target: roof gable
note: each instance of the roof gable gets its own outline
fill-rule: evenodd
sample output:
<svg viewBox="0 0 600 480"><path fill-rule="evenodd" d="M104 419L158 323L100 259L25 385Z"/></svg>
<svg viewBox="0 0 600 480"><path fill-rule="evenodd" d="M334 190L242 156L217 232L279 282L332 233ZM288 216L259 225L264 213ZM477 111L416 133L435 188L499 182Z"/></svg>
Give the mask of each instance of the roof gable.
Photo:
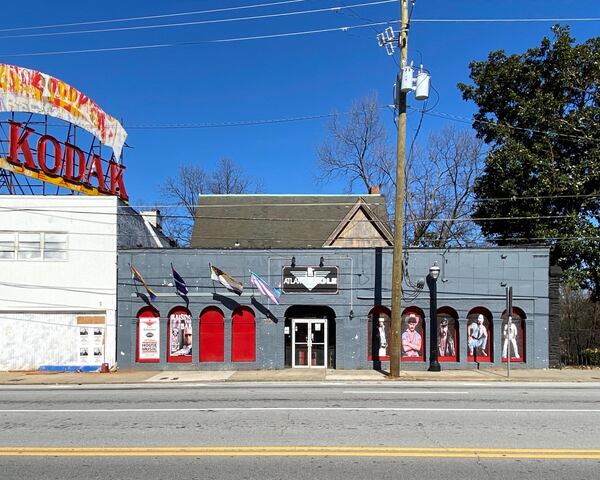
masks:
<svg viewBox="0 0 600 480"><path fill-rule="evenodd" d="M383 247L393 245L393 236L387 225L382 222L374 213L361 197L327 239L323 246L328 247Z"/></svg>

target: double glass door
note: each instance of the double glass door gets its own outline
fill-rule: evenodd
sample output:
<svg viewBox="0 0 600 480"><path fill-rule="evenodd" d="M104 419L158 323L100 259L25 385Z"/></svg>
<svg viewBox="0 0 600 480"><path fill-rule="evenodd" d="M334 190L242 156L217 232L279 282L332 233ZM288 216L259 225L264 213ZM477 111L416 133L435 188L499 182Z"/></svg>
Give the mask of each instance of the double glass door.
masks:
<svg viewBox="0 0 600 480"><path fill-rule="evenodd" d="M292 367L297 368L325 368L327 355L327 319L292 319Z"/></svg>

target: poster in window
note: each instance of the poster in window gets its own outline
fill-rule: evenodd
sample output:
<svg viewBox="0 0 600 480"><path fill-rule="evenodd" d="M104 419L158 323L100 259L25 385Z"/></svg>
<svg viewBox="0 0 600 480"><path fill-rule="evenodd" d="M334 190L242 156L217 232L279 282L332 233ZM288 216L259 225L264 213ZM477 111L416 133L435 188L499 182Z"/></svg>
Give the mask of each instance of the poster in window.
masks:
<svg viewBox="0 0 600 480"><path fill-rule="evenodd" d="M169 314L169 342L168 361L182 362L191 361L192 357L193 335L191 314L185 308L176 308Z"/></svg>
<svg viewBox="0 0 600 480"><path fill-rule="evenodd" d="M523 321L517 316L513 316L504 321L502 325L502 362L507 362L510 354L510 362L523 362L525 354L524 349L524 340Z"/></svg>
<svg viewBox="0 0 600 480"><path fill-rule="evenodd" d="M424 347L423 336L423 323L421 315L413 312L410 312L403 317L403 332L401 337L402 345L402 358L405 360L423 360L424 357L423 352Z"/></svg>
<svg viewBox="0 0 600 480"><path fill-rule="evenodd" d="M389 346L391 335L391 319L387 310L376 310L369 315L368 322L368 343L369 347L368 354L368 360L383 361L387 361L390 359Z"/></svg>
<svg viewBox="0 0 600 480"><path fill-rule="evenodd" d="M456 320L449 315L445 314L437 314L438 328L438 361L457 361L458 359L457 353L458 351Z"/></svg>
<svg viewBox="0 0 600 480"><path fill-rule="evenodd" d="M157 317L144 316L139 319L138 326L138 355L137 360L140 362L160 362L160 335L160 319Z"/></svg>
<svg viewBox="0 0 600 480"><path fill-rule="evenodd" d="M492 326L490 320L481 313L475 313L468 316L467 331L467 347L468 361L481 362L488 362L492 361L491 348L492 350Z"/></svg>

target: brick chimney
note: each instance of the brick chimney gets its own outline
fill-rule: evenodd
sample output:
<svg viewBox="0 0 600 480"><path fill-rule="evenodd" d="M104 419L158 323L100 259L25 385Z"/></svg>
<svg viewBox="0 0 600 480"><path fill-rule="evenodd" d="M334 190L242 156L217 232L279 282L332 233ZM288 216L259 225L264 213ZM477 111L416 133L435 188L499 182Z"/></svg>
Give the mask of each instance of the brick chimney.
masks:
<svg viewBox="0 0 600 480"><path fill-rule="evenodd" d="M370 194L380 194L380 185L376 185L369 187L368 192Z"/></svg>

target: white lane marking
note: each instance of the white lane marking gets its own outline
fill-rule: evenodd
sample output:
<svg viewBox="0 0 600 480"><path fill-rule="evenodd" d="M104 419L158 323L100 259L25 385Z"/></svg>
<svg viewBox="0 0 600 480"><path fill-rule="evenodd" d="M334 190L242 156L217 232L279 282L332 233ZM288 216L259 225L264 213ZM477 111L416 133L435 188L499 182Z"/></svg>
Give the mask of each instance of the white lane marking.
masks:
<svg viewBox="0 0 600 480"><path fill-rule="evenodd" d="M391 407L218 407L214 408L207 407L203 408L125 408L103 409L0 409L0 413L124 413L147 413L170 412L262 412L285 411L368 411L383 412L387 411L394 412L482 412L499 413L503 412L522 413L600 413L600 409L535 409L513 408L433 408Z"/></svg>
<svg viewBox="0 0 600 480"><path fill-rule="evenodd" d="M421 391L413 390L370 390L372 391L364 390L354 390L352 391L343 391L344 394L396 394L400 395L419 394L427 395L430 394L442 394L446 395L459 394L459 395L471 393L467 391L455 391L419 390Z"/></svg>

